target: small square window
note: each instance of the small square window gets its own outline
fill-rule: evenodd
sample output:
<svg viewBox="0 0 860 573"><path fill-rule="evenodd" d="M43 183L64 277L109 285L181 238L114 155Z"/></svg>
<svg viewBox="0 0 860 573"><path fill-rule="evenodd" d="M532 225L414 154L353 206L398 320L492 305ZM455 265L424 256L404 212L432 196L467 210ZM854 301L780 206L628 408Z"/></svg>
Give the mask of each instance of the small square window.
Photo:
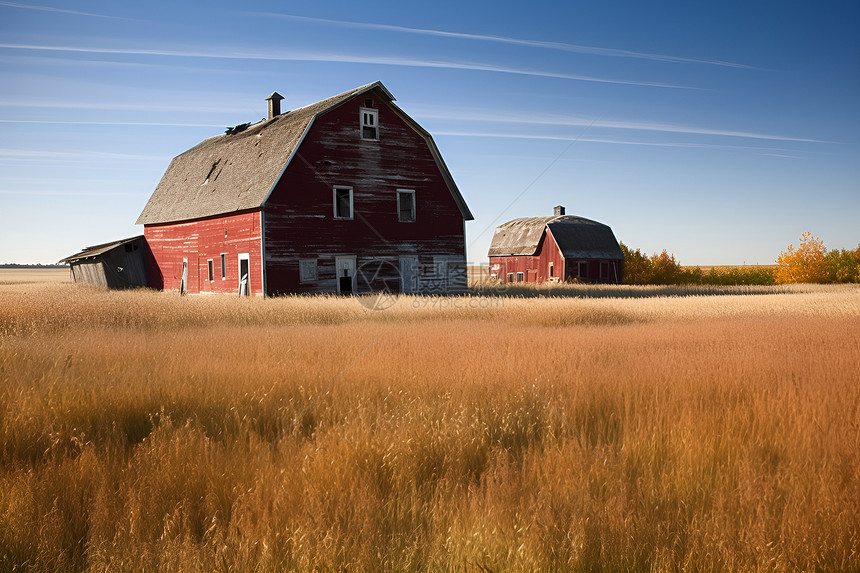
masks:
<svg viewBox="0 0 860 573"><path fill-rule="evenodd" d="M516 275L516 282L523 282L524 280L524 273L522 272L517 272Z"/></svg>
<svg viewBox="0 0 860 573"><path fill-rule="evenodd" d="M334 187L334 217L337 219L353 219L353 191L351 187Z"/></svg>
<svg viewBox="0 0 860 573"><path fill-rule="evenodd" d="M300 262L300 282L304 283L307 282L312 282L318 280L318 272L317 259L302 259Z"/></svg>
<svg viewBox="0 0 860 573"><path fill-rule="evenodd" d="M507 273L507 282L511 283L512 282L514 281L514 274L512 273Z"/></svg>
<svg viewBox="0 0 860 573"><path fill-rule="evenodd" d="M208 273L208 279L210 282L214 281L214 264L212 259L208 259L207 261Z"/></svg>
<svg viewBox="0 0 860 573"><path fill-rule="evenodd" d="M360 112L361 118L361 138L364 140L379 140L378 121L378 109L361 108Z"/></svg>
<svg viewBox="0 0 860 573"><path fill-rule="evenodd" d="M224 280L226 279L226 253L221 253L220 257L221 273L221 279Z"/></svg>
<svg viewBox="0 0 860 573"><path fill-rule="evenodd" d="M416 219L415 190L397 190L397 198L398 220L401 222L414 222Z"/></svg>

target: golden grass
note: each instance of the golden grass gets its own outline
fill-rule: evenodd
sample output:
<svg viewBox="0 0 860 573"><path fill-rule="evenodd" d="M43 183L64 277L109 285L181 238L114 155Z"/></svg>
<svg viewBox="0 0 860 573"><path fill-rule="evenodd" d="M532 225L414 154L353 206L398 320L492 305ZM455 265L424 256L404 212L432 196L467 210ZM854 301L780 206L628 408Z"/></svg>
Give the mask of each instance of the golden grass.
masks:
<svg viewBox="0 0 860 573"><path fill-rule="evenodd" d="M857 570L860 547L860 384L860 290L856 287L796 287L755 294L668 297L644 290L625 298L401 298L387 311L370 311L350 297L290 297L275 299L188 297L150 291L114 292L73 285L44 285L37 288L0 290L0 569L115 571L421 570L494 571L690 570L733 571Z"/></svg>

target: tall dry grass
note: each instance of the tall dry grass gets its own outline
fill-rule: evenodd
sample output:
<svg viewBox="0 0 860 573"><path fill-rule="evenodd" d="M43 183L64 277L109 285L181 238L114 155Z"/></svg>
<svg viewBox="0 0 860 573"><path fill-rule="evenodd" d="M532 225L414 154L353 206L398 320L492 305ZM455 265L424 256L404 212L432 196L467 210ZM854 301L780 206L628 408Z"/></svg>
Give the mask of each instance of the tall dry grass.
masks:
<svg viewBox="0 0 860 573"><path fill-rule="evenodd" d="M860 289L798 287L773 294L628 298L401 298L388 311L370 311L353 299L332 297L253 299L180 296L147 291L108 292L67 284L0 292L0 569L108 571L422 570L495 571L576 570L732 571L857 570L860 547L860 385Z"/></svg>

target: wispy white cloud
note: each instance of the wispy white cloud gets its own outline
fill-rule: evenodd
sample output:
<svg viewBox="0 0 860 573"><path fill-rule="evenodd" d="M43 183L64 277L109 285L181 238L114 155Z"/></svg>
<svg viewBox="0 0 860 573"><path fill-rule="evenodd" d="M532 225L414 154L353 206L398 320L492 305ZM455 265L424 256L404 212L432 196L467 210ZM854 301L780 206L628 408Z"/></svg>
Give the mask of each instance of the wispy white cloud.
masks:
<svg viewBox="0 0 860 573"><path fill-rule="evenodd" d="M141 126L164 127L203 128L222 128L226 126L220 124L181 123L159 122L131 122L109 121L77 121L55 120L20 120L0 119L0 123L13 124L36 124L59 125L82 125L105 126Z"/></svg>
<svg viewBox="0 0 860 573"><path fill-rule="evenodd" d="M481 71L611 84L677 89L700 90L701 88L668 83L630 80L554 72L542 70L510 67L492 64L386 56L315 52L295 52L287 55L283 51L271 52L238 50L226 51L218 47L204 50L163 49L143 48L111 48L52 45L0 43L0 49L7 49L80 53L177 57L220 59L319 62L388 65L393 66Z"/></svg>
<svg viewBox="0 0 860 573"><path fill-rule="evenodd" d="M373 30L379 30L403 33L483 41L516 45L602 56L640 59L687 64L702 64L738 68L754 69L753 66L726 61L675 56L610 48L606 48L558 42L524 39L505 36L457 32L386 24L358 22L267 12L244 12L247 14L268 17L276 17L300 21L312 22L334 26Z"/></svg>
<svg viewBox="0 0 860 573"><path fill-rule="evenodd" d="M143 192L121 192L99 191L61 191L39 190L16 190L0 189L0 195L46 196L145 196L149 194L149 191Z"/></svg>
<svg viewBox="0 0 860 573"><path fill-rule="evenodd" d="M14 8L41 11L58 13L81 16L110 19L125 20L134 20L131 18L123 17L101 14L44 6L23 4L4 1L0 1L0 6L4 6Z"/></svg>
<svg viewBox="0 0 860 573"><path fill-rule="evenodd" d="M163 161L166 157L158 156L92 151L58 151L36 150L8 149L0 149L0 161L62 161L66 160L70 161L91 160L132 160L153 161L151 160Z"/></svg>
<svg viewBox="0 0 860 573"><path fill-rule="evenodd" d="M248 110L240 107L216 106L182 105L158 105L150 103L102 102L83 102L37 99L0 99L0 107L17 108L60 109L92 110L107 111L133 111L140 112L144 111L161 112L192 112L215 113L221 112L230 113L244 113ZM186 99L200 100L189 94Z"/></svg>
<svg viewBox="0 0 860 573"><path fill-rule="evenodd" d="M421 110L412 114L416 117L458 121L487 122L499 124L521 124L601 128L694 135L717 136L791 142L820 143L836 143L830 141L743 131L700 127L657 122L629 120L610 120L586 118L571 116L533 113L529 114L517 113L488 112L480 110L463 110L459 111L428 109Z"/></svg>
<svg viewBox="0 0 860 573"><path fill-rule="evenodd" d="M110 59L86 58L71 58L59 56L42 56L10 54L0 56L0 63L18 66L29 71L36 67L53 66L61 66L66 69L71 67L88 68L102 68L119 69L126 72L131 69L144 70L165 70L175 72L205 73L210 74L214 71L212 65L202 66L182 65L176 62L157 63ZM230 75L251 74L254 72L237 65L228 68Z"/></svg>
<svg viewBox="0 0 860 573"><path fill-rule="evenodd" d="M755 146L718 144L693 142L671 142L641 141L625 139L597 137L584 137L537 134L526 134L492 131L453 131L437 130L432 133L436 136L467 137L537 140L562 141L572 141L592 143L638 146L696 149L739 149L774 152L791 150L782 148Z"/></svg>

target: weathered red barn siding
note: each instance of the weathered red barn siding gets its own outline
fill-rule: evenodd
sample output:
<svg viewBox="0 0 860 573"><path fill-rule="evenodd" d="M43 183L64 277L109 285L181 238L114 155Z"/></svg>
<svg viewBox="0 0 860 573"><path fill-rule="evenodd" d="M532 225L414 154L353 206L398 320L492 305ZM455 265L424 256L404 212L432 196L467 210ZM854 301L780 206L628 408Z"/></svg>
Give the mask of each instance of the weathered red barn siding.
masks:
<svg viewBox="0 0 860 573"><path fill-rule="evenodd" d="M564 259L551 233L544 233L538 246L537 252L531 256L490 257L490 264L491 274L498 274L498 279L504 282L508 282L508 274L513 273L513 282L516 282L517 272L523 272L523 282L536 282L541 283L549 281L549 263L553 262L554 272L554 279L563 281L562 274L564 270Z"/></svg>
<svg viewBox="0 0 860 573"><path fill-rule="evenodd" d="M263 294L263 273L261 243L261 220L259 210L185 222L144 226L144 234L152 252L156 267L150 269L150 284L168 290L178 290L180 286L184 258L188 260L188 278L187 293L238 293L238 255L248 253L250 270L250 294ZM226 253L226 278L221 278L221 253ZM213 281L208 281L208 258L213 260Z"/></svg>
<svg viewBox="0 0 860 573"><path fill-rule="evenodd" d="M447 257L465 264L463 217L424 138L404 120L377 94L370 92L354 98L317 118L264 206L265 258L268 293L335 291L335 256L357 255L357 268L371 261L383 262L383 278L398 282L399 256L418 256L422 284L426 286L436 263ZM373 108L378 109L379 141L362 141L359 129L360 108L365 107L367 98L373 100ZM347 186L353 189L353 220L334 219L334 186ZM397 189L415 190L416 216L414 222L399 222L397 207ZM317 258L318 281L300 283L299 259Z"/></svg>

